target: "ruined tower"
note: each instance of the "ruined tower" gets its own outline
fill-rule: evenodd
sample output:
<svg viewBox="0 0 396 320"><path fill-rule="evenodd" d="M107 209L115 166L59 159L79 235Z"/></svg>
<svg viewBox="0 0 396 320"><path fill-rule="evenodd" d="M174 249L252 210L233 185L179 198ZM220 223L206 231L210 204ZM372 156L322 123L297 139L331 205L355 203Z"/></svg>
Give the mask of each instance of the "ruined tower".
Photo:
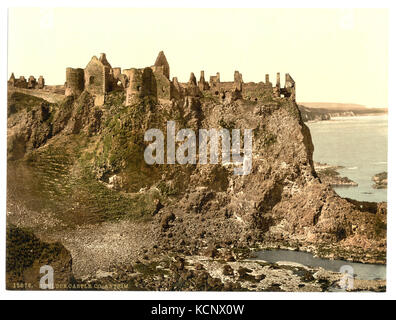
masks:
<svg viewBox="0 0 396 320"><path fill-rule="evenodd" d="M170 76L170 68L165 55L163 51L160 51L154 64L153 69L154 72L161 72L168 80Z"/></svg>
<svg viewBox="0 0 396 320"><path fill-rule="evenodd" d="M275 97L280 97L281 91L280 93L281 88L279 87L281 87L280 82L280 73L277 73L276 85L273 89L273 92Z"/></svg>
<svg viewBox="0 0 396 320"><path fill-rule="evenodd" d="M40 77L38 79L37 84L37 88L39 89L43 89L45 86L45 81L43 76L41 74Z"/></svg>
<svg viewBox="0 0 396 320"><path fill-rule="evenodd" d="M143 86L142 71L138 69L134 68L130 68L132 69L123 70L123 74L125 74L127 79L128 85L126 88L126 99L125 104L127 105L132 105L136 98L140 98L142 96L143 92Z"/></svg>
<svg viewBox="0 0 396 320"><path fill-rule="evenodd" d="M184 96L184 88L182 87L178 81L177 77L173 77L171 85L171 98L179 99Z"/></svg>
<svg viewBox="0 0 396 320"><path fill-rule="evenodd" d="M186 94L189 96L197 97L201 95L203 95L202 94L197 84L196 78L193 72L191 72L189 82L187 83L187 87Z"/></svg>
<svg viewBox="0 0 396 320"><path fill-rule="evenodd" d="M91 60L86 67L84 71L85 84L84 87L87 91L95 97L95 105L103 105L104 101L104 95L111 90L112 86L114 82L112 74L112 69L110 63L108 62L104 53L102 53L99 59L94 55Z"/></svg>
<svg viewBox="0 0 396 320"><path fill-rule="evenodd" d="M65 95L68 96L78 96L83 92L84 88L84 70L80 68L75 69L73 68L67 68L66 70L66 74Z"/></svg>
<svg viewBox="0 0 396 320"><path fill-rule="evenodd" d="M220 73L218 72L217 71L216 76L210 76L210 83L209 81L210 87L211 89L217 86L220 82Z"/></svg>
<svg viewBox="0 0 396 320"><path fill-rule="evenodd" d="M19 79L16 80L15 85L16 87L23 88L28 88L28 84L25 77L24 76L20 76Z"/></svg>
<svg viewBox="0 0 396 320"><path fill-rule="evenodd" d="M242 85L243 83L242 74L238 72L240 71L235 71L234 74L234 86L235 90L240 91L241 93L242 89Z"/></svg>
<svg viewBox="0 0 396 320"><path fill-rule="evenodd" d="M155 100L157 99L157 86L155 77L151 68L147 67L143 69L138 69L134 68L123 70L123 74L125 74L127 78L128 85L126 88L126 98L125 105L131 105L138 101L138 99L148 96Z"/></svg>
<svg viewBox="0 0 396 320"><path fill-rule="evenodd" d="M285 84L284 93L285 97L288 97L292 99L293 100L295 100L296 95L295 82L288 72L285 75Z"/></svg>
<svg viewBox="0 0 396 320"><path fill-rule="evenodd" d="M205 80L204 71L201 71L200 75L200 79L198 85L200 90L202 91L209 90L210 86L209 88L209 83L206 81Z"/></svg>
<svg viewBox="0 0 396 320"><path fill-rule="evenodd" d="M15 73L12 73L9 80L8 81L8 85L14 87L15 85L16 80L14 74Z"/></svg>
<svg viewBox="0 0 396 320"><path fill-rule="evenodd" d="M32 76L29 76L27 85L28 89L34 89L36 87L37 83L37 82L34 76L30 75Z"/></svg>
<svg viewBox="0 0 396 320"><path fill-rule="evenodd" d="M104 104L105 94L115 90L125 90L126 96L125 105L134 105L140 102L140 99L147 97L152 101L168 100L210 96L217 97L222 103L226 103L241 99L253 101L266 101L273 98L288 99L295 99L295 82L288 73L285 77L285 86L281 88L279 72L276 77L276 85L273 87L268 74L265 75L265 82L261 81L257 83L251 82L244 83L241 72L235 70L233 81L221 82L219 72L209 78L209 83L205 79L205 73L201 70L199 82L191 72L189 82L179 83L175 76L170 82L170 68L163 50L158 55L154 64L149 67L124 69L121 73L121 68L112 68L103 52L98 58L94 55L87 65L85 69L79 69L67 68L66 72L65 95L79 95L85 90L94 97L96 107ZM37 82L34 77L30 77L28 83L24 77L17 79L12 74L8 83L17 87L44 88L44 79L41 75Z"/></svg>

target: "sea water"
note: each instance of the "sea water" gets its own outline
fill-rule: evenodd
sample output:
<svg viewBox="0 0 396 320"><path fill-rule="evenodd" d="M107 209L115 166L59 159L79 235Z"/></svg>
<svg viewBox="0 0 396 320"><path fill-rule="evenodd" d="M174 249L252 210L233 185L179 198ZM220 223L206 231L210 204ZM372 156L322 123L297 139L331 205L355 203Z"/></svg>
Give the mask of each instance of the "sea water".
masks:
<svg viewBox="0 0 396 320"><path fill-rule="evenodd" d="M353 272L357 279L368 280L386 280L386 265L370 264L357 263L341 260L331 260L314 257L311 253L286 250L265 250L256 252L253 259L260 260L270 263L292 262L301 264L310 267L316 268L320 267L333 272L339 272L345 266L353 267Z"/></svg>
<svg viewBox="0 0 396 320"><path fill-rule="evenodd" d="M387 115L374 116L341 117L326 121L320 121L307 124L310 129L315 149L313 157L315 162L325 163L336 166L343 166L343 169L338 170L341 176L345 176L358 183L358 187L335 187L334 190L341 196L363 201L371 201L376 202L387 201L387 189L373 189L373 184L372 177L381 172L387 171L388 118Z"/></svg>

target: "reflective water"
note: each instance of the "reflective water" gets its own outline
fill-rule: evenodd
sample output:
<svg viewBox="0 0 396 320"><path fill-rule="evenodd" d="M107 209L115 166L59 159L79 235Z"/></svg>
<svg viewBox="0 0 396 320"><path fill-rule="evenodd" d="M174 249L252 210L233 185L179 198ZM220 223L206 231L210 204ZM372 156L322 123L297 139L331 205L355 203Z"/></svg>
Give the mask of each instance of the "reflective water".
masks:
<svg viewBox="0 0 396 320"><path fill-rule="evenodd" d="M386 280L386 265L366 264L356 263L340 260L331 260L314 257L311 253L286 250L265 250L263 251L259 251L255 253L255 259L265 261L269 263L286 262L292 262L301 264L310 267L321 267L326 270L336 272L340 272L340 269L344 266L349 266L353 268L353 271L357 279L370 280Z"/></svg>
<svg viewBox="0 0 396 320"><path fill-rule="evenodd" d="M374 175L387 170L388 119L387 115L380 116L369 116L336 118L333 120L316 122L307 124L310 129L315 149L314 154L314 161L334 165L339 165L346 168L339 170L341 176L346 176L359 184L359 187L338 187L333 189L341 196L363 201L372 201L376 202L387 201L387 189L380 190L372 188L373 183L372 178Z"/></svg>

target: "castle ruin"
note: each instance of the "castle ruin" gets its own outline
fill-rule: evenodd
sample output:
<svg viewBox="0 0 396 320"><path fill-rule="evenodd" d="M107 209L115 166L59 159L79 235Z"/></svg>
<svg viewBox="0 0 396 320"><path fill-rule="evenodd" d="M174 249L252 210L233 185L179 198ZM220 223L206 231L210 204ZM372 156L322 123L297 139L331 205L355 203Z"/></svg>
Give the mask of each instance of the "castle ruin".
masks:
<svg viewBox="0 0 396 320"><path fill-rule="evenodd" d="M8 86L11 87L26 89L43 89L45 86L45 81L42 75L37 80L33 75L29 76L28 80L23 76L21 76L17 79L15 78L14 73L12 73L9 80L8 81Z"/></svg>
<svg viewBox="0 0 396 320"><path fill-rule="evenodd" d="M282 89L280 82L280 76L278 72L275 87L270 81L269 75L265 74L265 82L244 82L242 75L239 71L234 71L234 81L222 82L220 78L220 73L209 77L209 81L205 81L205 74L202 70L198 82L193 72L188 82L181 84L175 76L170 81L170 68L164 52L160 51L154 65L149 67L125 69L121 71L120 67L113 68L103 52L99 57L93 56L85 68L66 68L66 81L62 89L57 86L45 86L44 79L41 75L37 81L32 75L27 80L22 76L18 79L12 74L7 84L13 88L55 90L62 90L63 95L78 97L83 91L87 91L94 97L95 105L100 106L104 104L106 94L113 91L124 90L126 95L125 104L131 105L145 97L149 97L155 101L184 99L186 97L198 97L209 96L216 97L221 101L229 102L239 99L255 101L265 101L271 99L285 99L296 100L296 87L295 82L289 74L285 74L285 85Z"/></svg>

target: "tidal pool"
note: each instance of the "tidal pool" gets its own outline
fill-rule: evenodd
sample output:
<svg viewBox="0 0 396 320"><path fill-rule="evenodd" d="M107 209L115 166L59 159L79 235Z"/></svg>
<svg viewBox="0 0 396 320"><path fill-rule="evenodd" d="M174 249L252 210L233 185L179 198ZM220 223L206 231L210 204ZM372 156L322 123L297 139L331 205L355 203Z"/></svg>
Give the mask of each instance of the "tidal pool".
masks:
<svg viewBox="0 0 396 320"><path fill-rule="evenodd" d="M267 250L255 252L255 260L261 260L269 263L288 262L298 263L313 268L321 267L326 270L334 272L340 272L341 268L345 266L349 266L352 267L356 279L367 280L386 280L386 265L358 263L340 260L331 260L314 257L311 253L287 250L278 250Z"/></svg>

